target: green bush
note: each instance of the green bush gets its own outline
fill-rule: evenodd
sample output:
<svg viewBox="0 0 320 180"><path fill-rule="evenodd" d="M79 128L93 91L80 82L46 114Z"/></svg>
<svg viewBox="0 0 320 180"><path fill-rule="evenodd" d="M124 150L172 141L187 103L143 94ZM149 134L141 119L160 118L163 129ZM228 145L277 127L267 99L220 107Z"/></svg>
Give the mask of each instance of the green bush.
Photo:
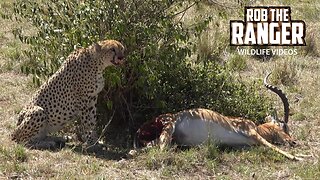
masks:
<svg viewBox="0 0 320 180"><path fill-rule="evenodd" d="M99 97L99 113L104 114L100 121L100 127L106 124L105 120L113 114L114 120L131 130L136 129L140 123L147 120L161 113L172 112L195 107L204 107L218 111L226 115L243 116L256 120L260 120L265 116L268 105L266 98L258 94L256 85L247 85L234 79L231 73L223 66L214 62L208 61L202 56L198 56L196 63L190 60L191 55L196 53L197 40L212 18L207 16L191 25L185 26L181 20L184 12L193 6L197 6L200 2L196 1L162 0L157 1L147 0L113 0L109 1L99 0L93 1L63 0L45 1L37 0L31 1L17 0L14 11L14 17L19 21L29 20L36 29L33 36L24 34L23 27L15 30L15 36L31 47L23 53L28 57L28 63L20 69L24 72L33 75L35 82L39 84L41 80L45 79L54 73L70 52L79 47L86 47L96 41L104 39L115 39L121 41L126 47L126 55L127 65L124 69L114 68L108 68L105 73L106 83L106 91Z"/></svg>

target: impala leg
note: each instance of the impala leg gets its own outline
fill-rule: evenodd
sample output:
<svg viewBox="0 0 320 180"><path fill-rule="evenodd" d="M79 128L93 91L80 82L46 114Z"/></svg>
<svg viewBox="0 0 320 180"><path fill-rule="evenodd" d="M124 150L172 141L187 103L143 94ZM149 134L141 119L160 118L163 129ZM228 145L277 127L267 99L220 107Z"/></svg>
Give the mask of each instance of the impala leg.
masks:
<svg viewBox="0 0 320 180"><path fill-rule="evenodd" d="M266 146L283 155L289 159L294 160L296 160L299 161L304 159L295 156L287 152L282 150L274 145L270 143L261 136L254 130L251 131L254 131L250 133L254 139L261 143L262 144Z"/></svg>
<svg viewBox="0 0 320 180"><path fill-rule="evenodd" d="M164 149L168 148L171 143L172 139L172 137L174 130L174 123L172 122L167 122L164 127L161 134L159 139L160 139L159 143L160 147L160 150L164 150Z"/></svg>

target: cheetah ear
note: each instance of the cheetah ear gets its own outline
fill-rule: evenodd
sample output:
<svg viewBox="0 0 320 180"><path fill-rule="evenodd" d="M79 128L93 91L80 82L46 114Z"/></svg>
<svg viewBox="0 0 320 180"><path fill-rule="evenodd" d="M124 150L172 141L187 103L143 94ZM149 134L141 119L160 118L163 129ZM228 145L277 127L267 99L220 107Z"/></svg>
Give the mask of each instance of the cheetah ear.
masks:
<svg viewBox="0 0 320 180"><path fill-rule="evenodd" d="M94 43L93 46L93 47L95 51L96 52L97 52L101 51L101 47L98 43Z"/></svg>

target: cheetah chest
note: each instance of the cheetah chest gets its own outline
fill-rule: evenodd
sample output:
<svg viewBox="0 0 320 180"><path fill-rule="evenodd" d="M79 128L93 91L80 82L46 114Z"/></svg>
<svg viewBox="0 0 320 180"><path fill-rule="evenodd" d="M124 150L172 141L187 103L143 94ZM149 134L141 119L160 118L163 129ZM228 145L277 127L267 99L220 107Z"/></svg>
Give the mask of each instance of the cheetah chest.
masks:
<svg viewBox="0 0 320 180"><path fill-rule="evenodd" d="M105 82L104 78L102 74L98 74L96 77L95 82L94 88L95 87L91 92L90 94L89 92L89 96L97 96L102 90L104 88Z"/></svg>
<svg viewBox="0 0 320 180"><path fill-rule="evenodd" d="M104 89L105 82L104 78L102 74L98 74L100 75L97 75L97 94L102 91L103 87Z"/></svg>

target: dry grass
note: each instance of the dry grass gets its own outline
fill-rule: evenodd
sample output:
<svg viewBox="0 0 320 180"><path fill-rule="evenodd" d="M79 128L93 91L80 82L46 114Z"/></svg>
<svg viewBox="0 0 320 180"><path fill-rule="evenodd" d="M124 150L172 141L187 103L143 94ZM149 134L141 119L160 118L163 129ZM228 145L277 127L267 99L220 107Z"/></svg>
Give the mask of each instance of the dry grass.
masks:
<svg viewBox="0 0 320 180"><path fill-rule="evenodd" d="M0 112L0 178L22 178L65 179L69 178L86 179L102 178L109 179L228 179L317 179L320 174L319 156L320 152L320 102L319 98L320 80L320 60L318 56L319 48L319 35L316 31L310 35L309 41L312 46L299 49L300 55L291 57L276 57L267 62L262 62L250 57L245 57L245 66L241 66L238 77L249 81L261 80L267 71L277 71L280 77L274 76L272 81L276 82L281 78L286 78L281 74L292 74L289 78L282 81L291 81L288 85L279 80L279 86L287 92L291 107L290 126L292 130L292 135L298 139L299 147L286 149L293 153L310 154L314 156L301 162L292 162L273 152L263 147L258 147L242 150L218 150L214 147L207 145L183 151L174 151L160 152L156 149L151 149L131 159L120 158L129 150L109 148L104 154L97 156L80 153L75 147L70 145L58 152L31 150L26 149L12 142L9 136L15 126L15 115L30 99L35 90L32 86L30 78L17 73L14 69L17 62L8 60L13 57L10 52L20 47L9 32L16 24L0 19ZM318 29L319 2L313 0L314 6L309 5L310 2L291 0L290 2L298 2L298 5L292 5L294 19L304 19L313 30ZM227 20L216 18L221 25L218 33L213 29L209 29L207 37L214 38L216 41L205 42L203 53L223 51L213 46L225 38L223 23ZM221 58L227 61L229 56L233 58L232 66L237 67L235 63L239 58L232 53ZM270 95L280 110L281 104L276 96ZM218 34L223 34L220 40ZM284 68L289 63L290 68ZM265 1L266 5L272 1ZM265 91L263 93L271 94Z"/></svg>

